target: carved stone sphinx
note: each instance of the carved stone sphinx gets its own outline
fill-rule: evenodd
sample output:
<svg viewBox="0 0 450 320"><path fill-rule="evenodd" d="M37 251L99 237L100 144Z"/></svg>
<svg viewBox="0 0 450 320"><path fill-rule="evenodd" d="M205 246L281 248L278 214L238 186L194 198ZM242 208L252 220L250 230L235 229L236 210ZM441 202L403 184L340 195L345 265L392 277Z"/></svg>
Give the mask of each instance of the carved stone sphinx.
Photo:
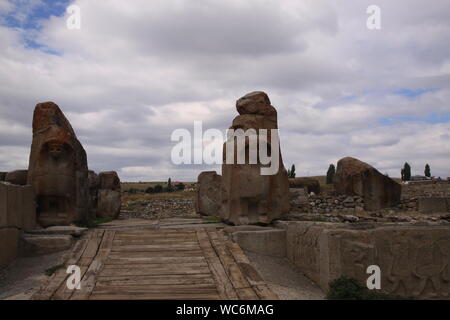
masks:
<svg viewBox="0 0 450 320"><path fill-rule="evenodd" d="M88 173L86 153L76 136L70 124L58 106L51 102L37 104L34 112L33 123L33 139L31 149L28 174L28 184L33 185L37 200L37 214L39 224L43 226L60 225L67 225L87 218L89 209L88 192Z"/></svg>

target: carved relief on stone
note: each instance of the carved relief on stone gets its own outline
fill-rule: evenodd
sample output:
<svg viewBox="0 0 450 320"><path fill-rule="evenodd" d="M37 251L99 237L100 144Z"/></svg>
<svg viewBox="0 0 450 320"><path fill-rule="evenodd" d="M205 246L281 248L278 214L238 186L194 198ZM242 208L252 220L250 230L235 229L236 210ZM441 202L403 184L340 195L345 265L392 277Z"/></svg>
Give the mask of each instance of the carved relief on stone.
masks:
<svg viewBox="0 0 450 320"><path fill-rule="evenodd" d="M34 112L33 123L33 139L31 149L27 183L33 185L35 192L38 206L37 211L38 221L42 226L59 225L65 225L88 218L89 203L88 196L89 189L88 180L87 158L85 151L76 136L70 124L58 106L51 102L37 104Z"/></svg>

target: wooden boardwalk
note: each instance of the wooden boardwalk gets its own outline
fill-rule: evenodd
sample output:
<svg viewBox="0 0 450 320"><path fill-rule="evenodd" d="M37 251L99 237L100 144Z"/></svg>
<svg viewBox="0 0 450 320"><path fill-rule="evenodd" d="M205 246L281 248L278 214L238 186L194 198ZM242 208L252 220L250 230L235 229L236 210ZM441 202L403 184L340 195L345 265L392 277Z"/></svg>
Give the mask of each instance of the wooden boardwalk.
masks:
<svg viewBox="0 0 450 320"><path fill-rule="evenodd" d="M214 228L170 228L150 230L146 229L132 230L96 229L91 231L76 243L65 265L78 265L81 271L81 290L68 290L66 283L69 276L64 269L58 270L40 290L34 294L33 299L75 299L99 299L103 300L148 299L221 299L225 300L252 299L277 299L276 295L272 292L249 262L245 254L237 244L226 240L222 232Z"/></svg>

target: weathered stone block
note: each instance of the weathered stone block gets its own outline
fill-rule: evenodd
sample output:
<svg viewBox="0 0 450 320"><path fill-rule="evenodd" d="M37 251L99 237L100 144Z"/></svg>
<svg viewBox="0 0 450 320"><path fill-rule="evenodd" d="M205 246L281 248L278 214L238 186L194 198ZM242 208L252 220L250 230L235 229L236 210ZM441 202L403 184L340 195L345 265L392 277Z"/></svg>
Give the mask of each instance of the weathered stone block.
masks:
<svg viewBox="0 0 450 320"><path fill-rule="evenodd" d="M321 286L323 290L328 290L329 282L343 275L355 278L365 284L368 277L367 267L371 265L378 265L381 270L381 289L388 292L408 297L450 299L450 230L449 226L429 225L398 225L390 224L379 226L373 226L365 224L356 224L349 227L341 224L306 222L289 222L286 227L287 237L287 256L302 272Z"/></svg>
<svg viewBox="0 0 450 320"><path fill-rule="evenodd" d="M37 256L49 254L58 252L70 249L72 242L72 236L68 235L33 235L27 234L20 238L20 246L19 248L21 256L29 257L30 256Z"/></svg>
<svg viewBox="0 0 450 320"><path fill-rule="evenodd" d="M72 226L53 226L44 229L40 229L28 231L29 234L42 235L70 235L75 237L79 237L85 233L85 232L89 229L80 227Z"/></svg>
<svg viewBox="0 0 450 320"><path fill-rule="evenodd" d="M13 228L0 228L0 269L8 265L13 262L16 258L18 254L18 245L20 233L19 229Z"/></svg>
<svg viewBox="0 0 450 320"><path fill-rule="evenodd" d="M14 185L7 183L0 183L0 227L14 227L19 229L28 230L34 229L36 225L36 209L34 192L32 186L26 186Z"/></svg>
<svg viewBox="0 0 450 320"><path fill-rule="evenodd" d="M221 207L222 203L222 194L223 190L222 185L222 177L215 172L217 171L208 171L206 172L202 172L198 177L197 191L196 200L196 212L201 215L210 216L220 216Z"/></svg>
<svg viewBox="0 0 450 320"><path fill-rule="evenodd" d="M334 187L337 194L352 196L357 195L364 198L364 209L369 211L373 210L377 210L398 205L401 197L401 185L380 172L373 167L355 158L347 157L338 161L335 178Z"/></svg>
<svg viewBox="0 0 450 320"><path fill-rule="evenodd" d="M317 195L321 192L319 180L315 179L306 177L299 177L297 178L293 178L289 179L289 187L298 189L299 188L305 188L309 195L312 192Z"/></svg>
<svg viewBox="0 0 450 320"><path fill-rule="evenodd" d="M2 227L6 227L8 222L8 218L7 201L7 184L0 182L0 228Z"/></svg>
<svg viewBox="0 0 450 320"><path fill-rule="evenodd" d="M424 213L442 213L449 212L449 209L448 202L450 198L432 197L428 198L419 198L418 201L419 212Z"/></svg>
<svg viewBox="0 0 450 320"><path fill-rule="evenodd" d="M33 187L29 185L19 187L19 210L21 213L21 229L27 231L35 229L37 224L36 209L35 195Z"/></svg>
<svg viewBox="0 0 450 320"><path fill-rule="evenodd" d="M118 217L120 213L121 203L121 194L119 191L102 189L98 191L98 203L97 216L105 218L112 218L114 219Z"/></svg>
<svg viewBox="0 0 450 320"><path fill-rule="evenodd" d="M8 182L15 185L25 185L27 184L27 180L28 170L15 170L17 171L8 172L5 177L5 182Z"/></svg>

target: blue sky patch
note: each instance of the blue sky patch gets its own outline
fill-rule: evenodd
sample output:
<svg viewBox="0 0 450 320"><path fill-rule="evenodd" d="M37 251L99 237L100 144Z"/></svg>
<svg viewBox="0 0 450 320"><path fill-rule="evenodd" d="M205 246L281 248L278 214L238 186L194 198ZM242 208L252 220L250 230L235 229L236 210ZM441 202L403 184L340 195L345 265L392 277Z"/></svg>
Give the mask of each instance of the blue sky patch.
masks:
<svg viewBox="0 0 450 320"><path fill-rule="evenodd" d="M415 98L426 93L431 92L437 91L438 90L434 88L422 89L410 89L402 88L404 89L400 89L393 92L394 94L403 96L409 98Z"/></svg>

